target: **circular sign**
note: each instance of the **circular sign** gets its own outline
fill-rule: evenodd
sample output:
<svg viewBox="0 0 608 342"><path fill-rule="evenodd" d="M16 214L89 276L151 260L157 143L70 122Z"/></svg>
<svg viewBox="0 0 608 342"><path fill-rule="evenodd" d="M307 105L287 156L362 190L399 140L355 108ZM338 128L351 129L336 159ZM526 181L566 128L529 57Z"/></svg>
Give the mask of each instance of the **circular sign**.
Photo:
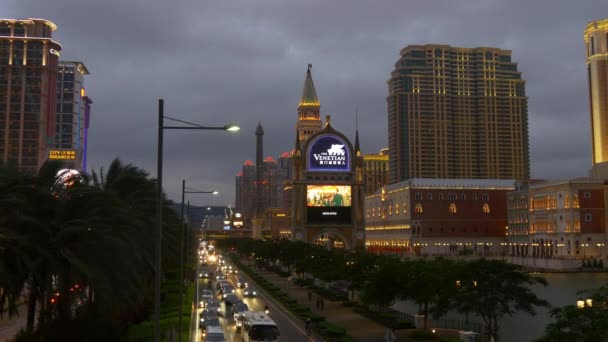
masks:
<svg viewBox="0 0 608 342"><path fill-rule="evenodd" d="M339 136L331 134L327 134L318 136L312 140L308 147L307 162L307 167L308 171L333 172L346 172L350 171L350 151L347 143Z"/></svg>

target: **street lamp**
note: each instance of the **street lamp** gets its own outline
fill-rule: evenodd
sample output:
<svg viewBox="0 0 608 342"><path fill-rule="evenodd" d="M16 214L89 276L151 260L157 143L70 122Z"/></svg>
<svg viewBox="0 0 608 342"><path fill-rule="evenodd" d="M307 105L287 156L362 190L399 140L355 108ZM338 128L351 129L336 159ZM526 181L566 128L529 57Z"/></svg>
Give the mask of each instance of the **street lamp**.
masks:
<svg viewBox="0 0 608 342"><path fill-rule="evenodd" d="M221 130L233 132L239 131L240 127L234 123L230 123L219 127L202 126L197 124L185 121L164 116L164 99L158 99L158 130L157 153L157 202L158 200L157 217L156 244L155 277L155 296L154 329L154 342L160 342L160 305L161 283L161 269L162 259L161 255L162 249L162 211L163 207L162 192L163 147L163 134L165 129L185 129L208 130ZM164 126L164 119L165 119L189 125L190 126ZM181 331L181 327L177 330Z"/></svg>
<svg viewBox="0 0 608 342"><path fill-rule="evenodd" d="M191 188L187 188L185 184L185 180L182 180L182 189L181 212L181 224L182 224L180 237L181 241L180 256L180 270L179 274L180 284L179 318L178 323L178 342L181 342L181 338L182 328L181 330L182 322L183 293L184 291L183 281L184 263L184 258L183 254L184 246L184 233L185 223L184 214L185 194L211 194L216 195L220 193L216 190L210 191L201 191Z"/></svg>

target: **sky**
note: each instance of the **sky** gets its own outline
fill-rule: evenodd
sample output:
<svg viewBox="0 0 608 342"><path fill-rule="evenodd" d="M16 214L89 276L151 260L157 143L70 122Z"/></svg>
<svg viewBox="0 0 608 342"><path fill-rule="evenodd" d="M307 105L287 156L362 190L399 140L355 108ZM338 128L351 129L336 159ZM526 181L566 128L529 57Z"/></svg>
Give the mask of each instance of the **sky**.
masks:
<svg viewBox="0 0 608 342"><path fill-rule="evenodd" d="M163 185L170 198L180 202L182 178L193 190L218 190L220 195L189 194L187 200L196 205L225 205L234 203L235 177L245 159L255 160L255 127L260 121L264 128L264 155L276 157L294 146L298 99L301 95L307 64L313 64L313 78L321 106L321 116L331 115L332 126L354 140L356 111L358 116L362 153L375 153L388 144L386 98L388 91L386 83L402 48L411 44L443 44L466 47L489 46L512 50L512 56L527 83L531 174L533 178L553 179L586 176L591 165L590 122L583 31L589 21L608 17L608 1L600 0L214 0L2 0L0 11L5 18L46 18L58 25L53 37L63 45L61 60L83 61L90 73L85 80L88 95L93 101L89 137L89 167L99 171L116 158L140 167L156 177L157 110L159 97L165 100L165 115L207 126L219 126L236 121L242 130L235 134L219 131L165 131Z"/></svg>

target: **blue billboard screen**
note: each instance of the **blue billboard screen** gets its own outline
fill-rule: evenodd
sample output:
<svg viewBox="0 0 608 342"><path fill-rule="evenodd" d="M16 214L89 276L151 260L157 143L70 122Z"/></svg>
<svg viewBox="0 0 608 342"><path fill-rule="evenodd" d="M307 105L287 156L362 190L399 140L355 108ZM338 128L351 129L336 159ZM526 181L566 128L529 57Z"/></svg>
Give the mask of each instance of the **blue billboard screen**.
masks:
<svg viewBox="0 0 608 342"><path fill-rule="evenodd" d="M347 143L338 136L329 134L316 137L309 145L307 157L307 165L308 171L322 171L345 172L350 171L350 152Z"/></svg>

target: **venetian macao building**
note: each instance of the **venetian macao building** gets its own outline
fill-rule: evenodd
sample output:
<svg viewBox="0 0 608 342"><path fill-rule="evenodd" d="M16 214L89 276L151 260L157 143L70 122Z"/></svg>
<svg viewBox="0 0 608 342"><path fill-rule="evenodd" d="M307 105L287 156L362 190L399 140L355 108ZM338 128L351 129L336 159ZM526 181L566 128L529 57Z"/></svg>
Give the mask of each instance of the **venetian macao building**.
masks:
<svg viewBox="0 0 608 342"><path fill-rule="evenodd" d="M398 255L468 255L472 254L486 256L503 255L505 251L506 205L507 192L514 190L514 180L449 179L412 179L402 182L388 185L365 199L366 235L366 247L368 251L379 253L394 253Z"/></svg>
<svg viewBox="0 0 608 342"><path fill-rule="evenodd" d="M606 244L607 237L606 230L606 208L608 201L608 181L598 178L580 178L562 181L534 181L517 189L507 195L508 217L507 243L509 256L545 259L581 259L606 257L607 253Z"/></svg>

